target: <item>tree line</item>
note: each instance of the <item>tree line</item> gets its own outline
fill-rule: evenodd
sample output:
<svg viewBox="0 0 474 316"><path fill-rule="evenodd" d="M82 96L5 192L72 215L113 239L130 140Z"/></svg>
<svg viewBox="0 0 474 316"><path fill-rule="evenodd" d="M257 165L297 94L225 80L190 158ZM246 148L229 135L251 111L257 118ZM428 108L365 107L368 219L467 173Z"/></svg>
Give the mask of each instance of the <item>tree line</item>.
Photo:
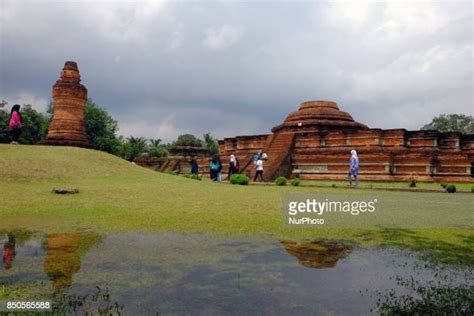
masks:
<svg viewBox="0 0 474 316"><path fill-rule="evenodd" d="M218 152L218 144L216 139L209 133L203 134L203 140L191 134L180 135L175 141L168 143L163 143L161 139L148 139L144 137L124 137L118 135L118 123L105 109L94 103L92 99L88 99L85 106L84 119L84 123L87 136L92 146L96 149L110 153L131 161L140 155L146 155L152 157L166 157L174 146L188 146L203 147L207 149L211 155ZM27 104L21 107L21 113L23 121L23 132L18 141L23 144L34 144L46 138L48 128L52 118L53 112L52 102L48 106L46 113L42 113L34 109L31 105ZM6 101L0 104L0 143L10 143L9 124L10 114L8 110Z"/></svg>

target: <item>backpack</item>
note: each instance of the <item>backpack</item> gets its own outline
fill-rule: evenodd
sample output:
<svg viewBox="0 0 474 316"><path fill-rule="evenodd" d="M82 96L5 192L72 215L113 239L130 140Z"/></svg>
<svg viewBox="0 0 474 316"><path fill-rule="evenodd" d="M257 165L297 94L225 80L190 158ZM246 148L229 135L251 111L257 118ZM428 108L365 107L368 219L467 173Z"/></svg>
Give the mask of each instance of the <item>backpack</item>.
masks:
<svg viewBox="0 0 474 316"><path fill-rule="evenodd" d="M219 168L219 163L217 163L211 162L210 168L212 169L210 170L218 170Z"/></svg>

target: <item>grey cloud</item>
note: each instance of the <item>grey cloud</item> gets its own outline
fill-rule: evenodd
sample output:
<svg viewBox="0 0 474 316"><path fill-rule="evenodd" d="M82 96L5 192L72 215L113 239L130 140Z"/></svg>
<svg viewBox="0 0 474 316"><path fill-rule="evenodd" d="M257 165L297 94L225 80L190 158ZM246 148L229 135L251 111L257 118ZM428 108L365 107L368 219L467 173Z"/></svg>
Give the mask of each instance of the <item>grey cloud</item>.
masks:
<svg viewBox="0 0 474 316"><path fill-rule="evenodd" d="M387 3L369 2L351 7L331 3L235 2L167 2L156 5L153 1L126 2L20 1L1 1L0 97L14 103L23 100L49 100L51 89L65 60L76 60L91 97L118 119L123 133L169 140L184 132L190 132L200 135L208 130L219 137L268 132L302 101L312 99L329 99L338 102L341 108L369 126L386 128L405 127L411 129L419 128L436 114L452 112L472 113L473 66L472 61L472 2L426 2L418 8L416 4L392 6Z"/></svg>

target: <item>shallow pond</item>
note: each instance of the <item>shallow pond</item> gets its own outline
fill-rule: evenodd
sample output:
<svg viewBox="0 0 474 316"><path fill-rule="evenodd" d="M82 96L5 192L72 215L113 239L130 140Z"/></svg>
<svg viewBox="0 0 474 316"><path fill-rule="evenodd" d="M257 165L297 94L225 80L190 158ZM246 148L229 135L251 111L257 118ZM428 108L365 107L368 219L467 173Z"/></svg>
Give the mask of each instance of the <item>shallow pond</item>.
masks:
<svg viewBox="0 0 474 316"><path fill-rule="evenodd" d="M0 271L0 286L4 287L3 302L6 296L31 300L35 298L50 297L57 300L82 302L81 311L88 308L95 311L107 307L112 311L119 311L126 315L185 314L293 314L364 315L376 311L377 293L391 290L401 294L408 292L396 281L396 277L409 278L413 277L421 282L430 282L439 278L439 271L429 268L416 256L393 249L359 249L337 242L323 241L301 244L293 242L256 239L226 239L197 234L159 233L124 233L104 236L94 233L70 233L42 235L21 231L0 235L0 241L3 246L3 266ZM445 273L452 275L449 282L473 284L471 280L457 270L443 269Z"/></svg>

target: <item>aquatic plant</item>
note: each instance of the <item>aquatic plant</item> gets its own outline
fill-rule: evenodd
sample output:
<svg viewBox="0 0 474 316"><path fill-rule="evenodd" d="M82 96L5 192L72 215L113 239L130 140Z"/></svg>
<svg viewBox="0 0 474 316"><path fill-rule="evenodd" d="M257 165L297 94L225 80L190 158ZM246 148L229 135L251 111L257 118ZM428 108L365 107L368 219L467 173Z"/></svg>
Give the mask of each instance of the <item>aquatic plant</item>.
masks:
<svg viewBox="0 0 474 316"><path fill-rule="evenodd" d="M395 289L391 289L384 292L377 291L379 297L377 303L378 312L382 315L474 315L474 287L472 281L472 269L467 269L461 276L454 273L449 273L445 266L437 266L433 268L434 270L435 280L424 282L417 280L413 276L409 277L395 276L396 284L406 290L406 294L399 294Z"/></svg>

